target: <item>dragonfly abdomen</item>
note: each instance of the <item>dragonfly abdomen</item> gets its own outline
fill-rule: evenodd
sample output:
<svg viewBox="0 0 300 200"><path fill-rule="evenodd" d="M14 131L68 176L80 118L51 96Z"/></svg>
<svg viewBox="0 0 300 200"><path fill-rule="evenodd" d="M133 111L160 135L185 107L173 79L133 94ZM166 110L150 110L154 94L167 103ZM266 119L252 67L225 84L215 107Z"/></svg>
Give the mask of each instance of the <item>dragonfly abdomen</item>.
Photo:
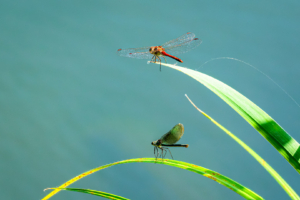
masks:
<svg viewBox="0 0 300 200"><path fill-rule="evenodd" d="M162 51L161 54L165 56L167 56L176 60L182 63L184 62L180 59L167 53L164 51Z"/></svg>

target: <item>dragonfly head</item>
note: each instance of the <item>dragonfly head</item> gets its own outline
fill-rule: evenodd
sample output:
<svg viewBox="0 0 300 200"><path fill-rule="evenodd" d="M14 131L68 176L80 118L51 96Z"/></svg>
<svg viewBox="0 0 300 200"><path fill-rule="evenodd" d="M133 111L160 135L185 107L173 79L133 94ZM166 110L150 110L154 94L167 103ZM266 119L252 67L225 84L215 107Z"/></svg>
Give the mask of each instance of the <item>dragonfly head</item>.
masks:
<svg viewBox="0 0 300 200"><path fill-rule="evenodd" d="M154 140L151 144L154 146L160 147L162 142L161 142L160 138L159 140L155 141Z"/></svg>

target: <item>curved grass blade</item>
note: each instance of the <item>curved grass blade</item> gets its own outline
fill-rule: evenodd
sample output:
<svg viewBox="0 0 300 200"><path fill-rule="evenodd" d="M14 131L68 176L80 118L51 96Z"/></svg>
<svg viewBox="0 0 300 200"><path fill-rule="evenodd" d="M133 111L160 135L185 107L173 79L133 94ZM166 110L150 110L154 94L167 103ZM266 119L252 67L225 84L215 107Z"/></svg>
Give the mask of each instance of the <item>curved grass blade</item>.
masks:
<svg viewBox="0 0 300 200"><path fill-rule="evenodd" d="M58 192L63 188L65 188L71 184L84 177L105 168L113 166L118 164L133 163L142 162L147 163L151 163L162 164L180 168L188 170L197 173L213 180L223 185L237 193L246 199L254 199L259 200L264 199L254 192L240 184L231 179L216 172L199 166L184 162L173 160L166 159L146 158L136 158L138 159L133 159L125 160L113 163L98 167L94 169L88 171L80 175L79 175L63 184L54 190L42 199L42 200L46 200Z"/></svg>
<svg viewBox="0 0 300 200"><path fill-rule="evenodd" d="M128 199L123 197L108 193L100 191L88 189L74 188L48 188L44 190L52 189L56 190L57 189L71 191L85 193L97 196L100 196L108 199L121 200L130 200Z"/></svg>
<svg viewBox="0 0 300 200"><path fill-rule="evenodd" d="M235 110L269 142L273 145L282 156L295 168L298 173L300 173L300 148L299 143L286 132L279 124L260 108L244 96L232 88L218 80L212 77L197 71L169 64L161 63L163 65L175 69L184 73L197 80L216 94Z"/></svg>
<svg viewBox="0 0 300 200"><path fill-rule="evenodd" d="M281 176L264 160L254 151L247 145L241 140L212 118L204 112L197 107L189 98L187 95L185 95L192 105L202 114L209 119L221 129L231 137L255 158L271 175L279 184L286 192L290 197L292 199L296 200L300 200L300 198L297 194Z"/></svg>

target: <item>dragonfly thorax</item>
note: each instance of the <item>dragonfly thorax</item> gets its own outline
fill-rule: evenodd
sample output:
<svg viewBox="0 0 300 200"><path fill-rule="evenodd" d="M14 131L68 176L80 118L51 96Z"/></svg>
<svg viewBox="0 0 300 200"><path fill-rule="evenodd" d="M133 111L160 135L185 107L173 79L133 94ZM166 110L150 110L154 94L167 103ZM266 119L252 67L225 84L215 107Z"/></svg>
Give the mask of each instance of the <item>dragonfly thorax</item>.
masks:
<svg viewBox="0 0 300 200"><path fill-rule="evenodd" d="M149 52L154 55L159 56L161 56L163 51L164 51L164 48L161 46L152 46L154 47L150 47Z"/></svg>

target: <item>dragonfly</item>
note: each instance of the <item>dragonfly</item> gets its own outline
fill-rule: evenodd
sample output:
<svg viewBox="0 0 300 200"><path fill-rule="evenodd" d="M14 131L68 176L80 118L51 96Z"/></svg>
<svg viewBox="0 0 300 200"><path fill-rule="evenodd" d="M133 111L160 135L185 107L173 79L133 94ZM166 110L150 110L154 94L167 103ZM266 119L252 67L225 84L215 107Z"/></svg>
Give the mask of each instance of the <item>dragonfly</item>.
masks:
<svg viewBox="0 0 300 200"><path fill-rule="evenodd" d="M168 149L173 160L173 157L170 150L166 147L184 147L188 148L189 145L187 144L176 144L174 143L178 142L184 133L184 126L180 123L176 125L170 130L170 131L165 134L158 140L154 141L151 143L154 147L154 154L156 158L156 160L159 156L159 148L161 151L160 157L163 159L167 153L167 151Z"/></svg>
<svg viewBox="0 0 300 200"><path fill-rule="evenodd" d="M177 61L182 63L183 61L177 57L176 57L170 54L178 54L185 53L198 46L202 43L202 40L198 38L195 38L195 34L190 32L189 32L187 33L160 46L153 46L138 48L118 49L117 52L118 55L125 57L140 59L151 59L150 63L151 62L157 63L155 62L158 61L160 62L160 72L161 70L161 60L160 56L164 58L166 63L167 63L165 56L169 57Z"/></svg>

